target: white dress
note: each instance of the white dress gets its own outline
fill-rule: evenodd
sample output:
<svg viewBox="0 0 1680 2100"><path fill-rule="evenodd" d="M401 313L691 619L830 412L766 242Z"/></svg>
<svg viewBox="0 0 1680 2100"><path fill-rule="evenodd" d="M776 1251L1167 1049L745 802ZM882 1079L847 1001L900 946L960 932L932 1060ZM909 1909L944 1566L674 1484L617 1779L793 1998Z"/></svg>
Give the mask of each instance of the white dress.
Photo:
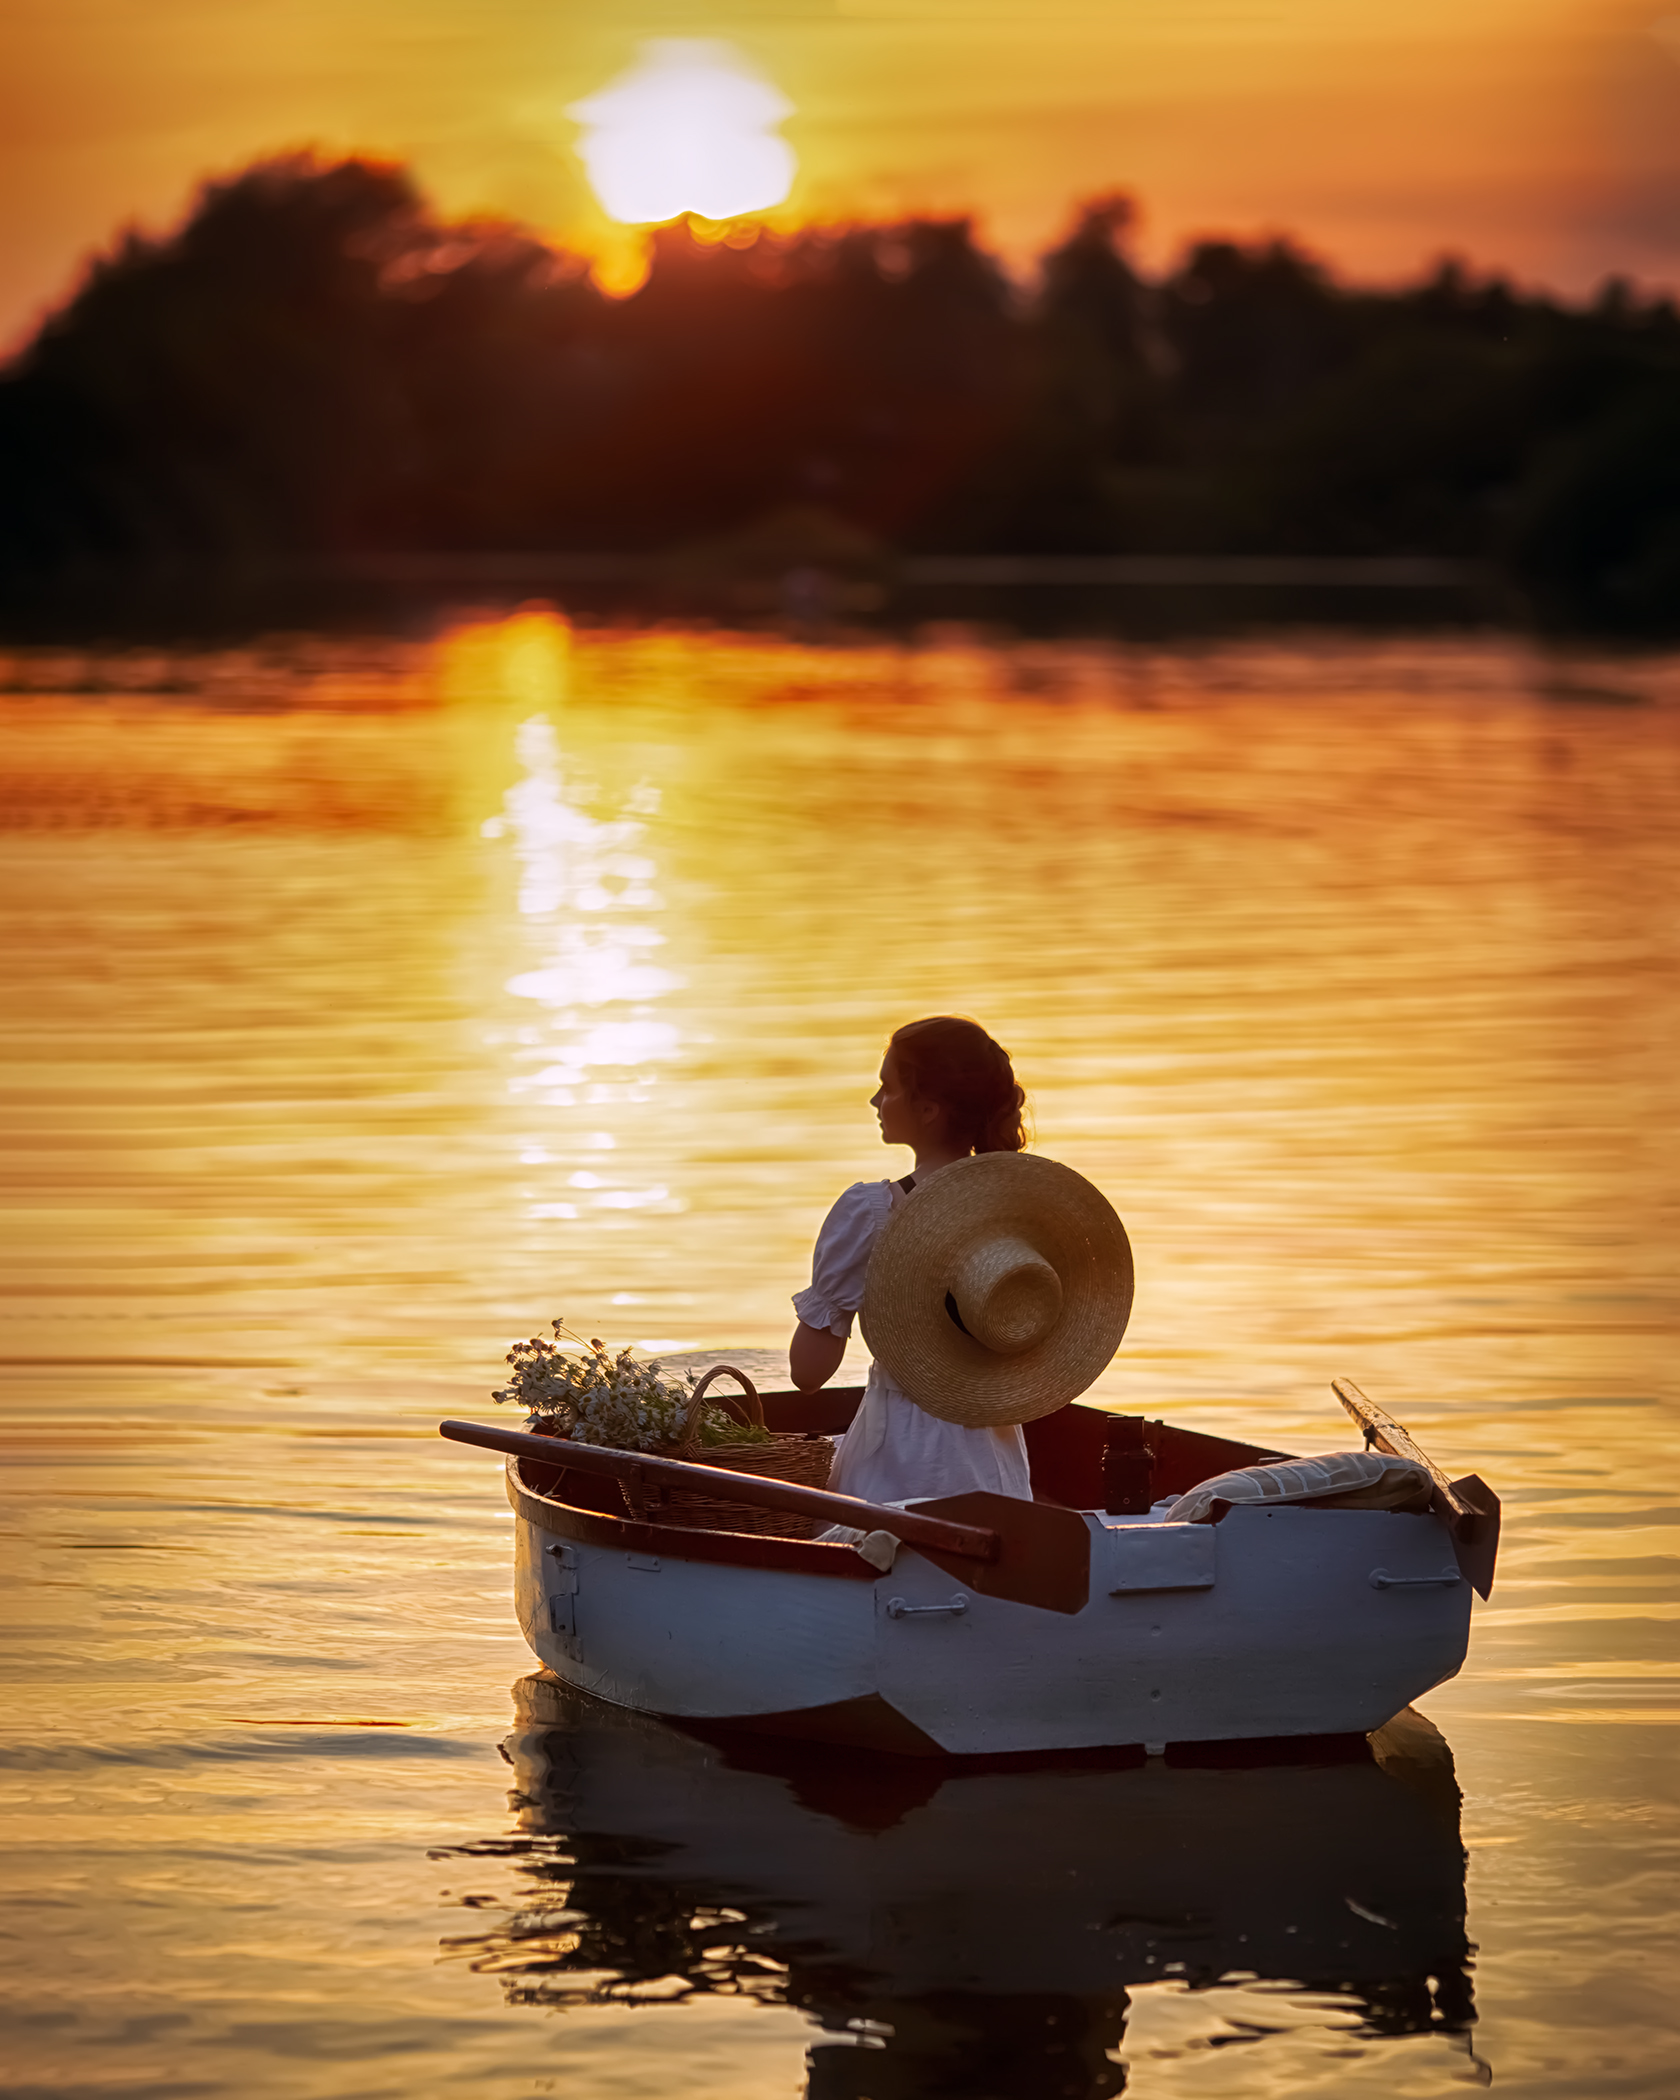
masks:
<svg viewBox="0 0 1680 2100"><path fill-rule="evenodd" d="M1031 1500L1029 1461L1021 1427L973 1428L947 1422L921 1409L900 1390L879 1364L871 1364L866 1392L851 1427L841 1439L829 1480L830 1489L882 1504L983 1489ZM887 1180L855 1183L837 1198L814 1245L812 1285L794 1295L793 1304L801 1323L848 1339L862 1299L868 1262L876 1237L905 1195L898 1182Z"/></svg>

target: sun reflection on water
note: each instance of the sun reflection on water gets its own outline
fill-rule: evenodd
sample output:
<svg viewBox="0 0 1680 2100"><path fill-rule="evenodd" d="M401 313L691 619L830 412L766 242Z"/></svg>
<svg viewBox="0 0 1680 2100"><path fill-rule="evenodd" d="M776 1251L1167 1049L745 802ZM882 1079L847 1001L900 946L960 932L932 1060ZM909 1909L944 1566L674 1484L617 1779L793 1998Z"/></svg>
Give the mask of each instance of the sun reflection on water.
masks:
<svg viewBox="0 0 1680 2100"><path fill-rule="evenodd" d="M654 916L665 911L649 830L662 802L659 788L643 777L621 794L616 815L596 816L584 804L601 800L596 782L568 789L562 725L570 665L571 632L556 614L531 611L508 623L458 635L451 654L457 696L493 687L518 706L540 707L512 724L512 754L518 773L502 795L500 811L480 824L480 837L509 851L518 870L515 906L529 963L504 979L505 994L538 1009L541 1020L491 1030L488 1039L507 1060L506 1094L525 1114L545 1114L519 1156L526 1166L564 1166L567 1158L541 1146L548 1111L647 1107L662 1070L683 1056L682 1030L659 1013L659 1001L684 988L685 979L652 959L669 941ZM565 1196L526 1190L524 1215L534 1224L572 1223L587 1217L608 1226L625 1213L676 1214L686 1207L664 1181L636 1181L582 1167L564 1177ZM573 1137L570 1151L616 1151L618 1138L610 1128Z"/></svg>

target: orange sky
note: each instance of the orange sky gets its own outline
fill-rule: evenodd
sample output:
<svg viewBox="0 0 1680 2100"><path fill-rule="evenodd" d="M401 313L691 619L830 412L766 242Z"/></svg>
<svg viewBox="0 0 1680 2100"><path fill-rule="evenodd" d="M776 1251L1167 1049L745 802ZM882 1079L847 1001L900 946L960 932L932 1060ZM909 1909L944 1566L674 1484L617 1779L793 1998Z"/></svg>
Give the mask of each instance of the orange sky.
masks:
<svg viewBox="0 0 1680 2100"><path fill-rule="evenodd" d="M992 240L1021 262L1064 220L1073 197L1123 185L1143 201L1145 253L1159 260L1190 232L1291 229L1350 272L1379 277L1410 273L1447 248L1574 292L1619 269L1653 283L1680 284L1680 0L963 0L474 0L28 0L0 0L0 340L12 341L125 220L163 227L180 213L198 177L300 143L405 157L444 208L508 211L559 237L599 238L562 109L622 68L645 35L721 35L741 45L797 105L785 132L802 161L794 207L809 215L974 208Z"/></svg>

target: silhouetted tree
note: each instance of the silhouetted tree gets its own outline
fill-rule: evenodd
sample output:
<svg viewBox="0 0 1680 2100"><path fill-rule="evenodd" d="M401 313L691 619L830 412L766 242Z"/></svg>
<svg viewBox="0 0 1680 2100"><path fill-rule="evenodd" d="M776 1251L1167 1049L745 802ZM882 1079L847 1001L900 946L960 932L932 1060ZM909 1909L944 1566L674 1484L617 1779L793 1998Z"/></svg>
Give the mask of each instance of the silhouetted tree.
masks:
<svg viewBox="0 0 1680 2100"><path fill-rule="evenodd" d="M189 224L168 242L130 236L41 335L0 395L0 441L7 454L5 526L12 549L45 561L84 553L109 556L236 555L285 547L348 545L383 525L390 506L389 461L403 452L405 404L385 386L390 331L403 306L382 294L381 280L427 233L410 183L399 171L355 162L326 170L295 160L270 163L205 191Z"/></svg>
<svg viewBox="0 0 1680 2100"><path fill-rule="evenodd" d="M1047 254L1028 319L1031 384L1005 460L994 462L973 535L1021 552L1107 550L1130 544L1123 505L1116 500L1116 484L1125 467L1157 458L1165 431L1169 354L1158 330L1155 298L1124 256L1123 239L1135 213L1129 199L1114 194L1084 205L1067 240Z"/></svg>
<svg viewBox="0 0 1680 2100"><path fill-rule="evenodd" d="M646 284L623 301L601 295L581 262L504 223L441 223L396 166L292 155L207 186L176 234L126 238L0 380L0 577L176 563L233 566L390 549L649 549L716 541L793 509L902 547L991 550L1451 554L1499 562L1555 616L1589 624L1680 625L1680 319L1617 283L1584 308L1533 297L1449 263L1423 284L1385 293L1346 287L1290 243L1201 242L1159 283L1127 259L1130 202L1114 195L1084 205L1029 296L1012 286L964 218L703 239L681 224L657 232Z"/></svg>

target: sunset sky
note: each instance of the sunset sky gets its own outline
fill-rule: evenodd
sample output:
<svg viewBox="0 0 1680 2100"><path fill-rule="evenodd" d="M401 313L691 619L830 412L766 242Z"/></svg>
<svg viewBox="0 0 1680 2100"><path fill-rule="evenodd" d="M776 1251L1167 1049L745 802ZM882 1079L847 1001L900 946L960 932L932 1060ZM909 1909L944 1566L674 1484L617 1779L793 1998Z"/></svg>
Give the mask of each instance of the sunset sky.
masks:
<svg viewBox="0 0 1680 2100"><path fill-rule="evenodd" d="M1574 293L1619 270L1651 283L1680 284L1680 0L1164 0L611 0L125 0L0 0L4 63L0 91L0 340L13 344L125 221L161 229L180 215L198 178L301 144L402 157L444 209L511 213L555 237L595 246L605 237L563 111L629 65L646 36L729 38L795 105L783 133L800 158L794 216L974 210L989 240L1023 264L1084 195L1119 185L1141 200L1143 253L1157 262L1193 232L1291 230L1350 273L1392 280L1450 250Z"/></svg>

